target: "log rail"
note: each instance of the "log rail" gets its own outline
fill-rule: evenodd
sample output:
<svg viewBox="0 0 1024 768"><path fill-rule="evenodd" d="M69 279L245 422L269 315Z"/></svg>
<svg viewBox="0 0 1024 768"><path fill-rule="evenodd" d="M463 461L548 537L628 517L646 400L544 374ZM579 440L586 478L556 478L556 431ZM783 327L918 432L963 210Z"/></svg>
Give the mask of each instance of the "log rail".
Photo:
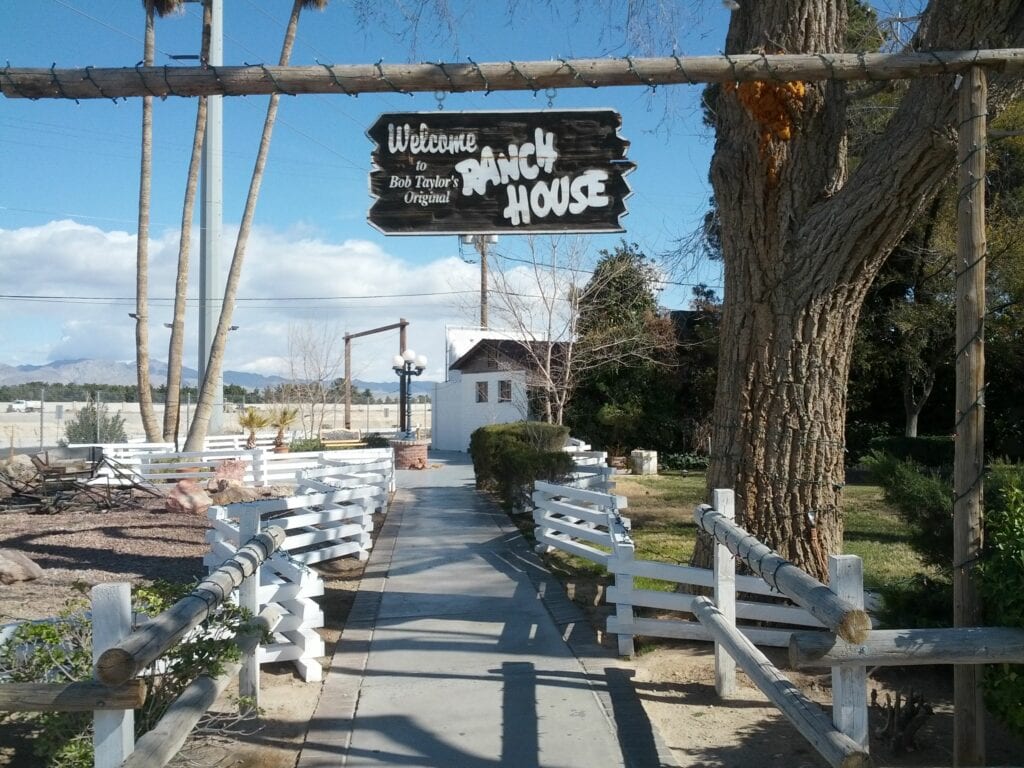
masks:
<svg viewBox="0 0 1024 768"><path fill-rule="evenodd" d="M857 54L844 53L758 55L754 54L682 57L557 59L552 61L454 62L403 64L284 66L255 65L212 67L31 68L6 66L0 70L0 91L8 98L49 99L78 99L222 95L237 96L282 93L292 95L318 93L356 96L361 93L466 92L516 91L614 86L652 87L668 85L754 81L888 80L963 73L974 67L984 67L998 73L1017 74L1024 69L1024 48L979 50Z"/></svg>

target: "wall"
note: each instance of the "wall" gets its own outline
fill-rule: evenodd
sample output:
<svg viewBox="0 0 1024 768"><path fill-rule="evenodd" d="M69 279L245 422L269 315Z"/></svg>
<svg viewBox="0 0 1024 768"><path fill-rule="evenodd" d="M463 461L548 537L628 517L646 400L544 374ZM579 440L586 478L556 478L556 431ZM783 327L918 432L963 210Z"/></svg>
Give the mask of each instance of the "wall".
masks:
<svg viewBox="0 0 1024 768"><path fill-rule="evenodd" d="M457 371L452 371L448 382L436 385L433 397L432 445L435 450L467 451L471 434L475 429L488 424L517 422L525 418L526 389L524 371L499 371L475 374L462 374ZM512 401L507 403L498 403L499 380L512 380ZM487 403L476 403L476 384L480 381L488 381L489 397Z"/></svg>

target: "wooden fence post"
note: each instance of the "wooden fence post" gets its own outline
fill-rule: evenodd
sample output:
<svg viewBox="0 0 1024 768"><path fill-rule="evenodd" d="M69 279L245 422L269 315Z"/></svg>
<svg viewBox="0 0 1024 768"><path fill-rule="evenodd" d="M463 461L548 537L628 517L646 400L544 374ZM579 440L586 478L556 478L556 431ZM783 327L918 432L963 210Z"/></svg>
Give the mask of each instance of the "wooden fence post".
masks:
<svg viewBox="0 0 1024 768"><path fill-rule="evenodd" d="M867 751L869 747L869 738L867 700L867 671L865 666L833 666L832 672L833 724L842 732ZM829 561L830 588L837 596L858 608L863 608L863 570L861 558L853 555L830 556Z"/></svg>
<svg viewBox="0 0 1024 768"><path fill-rule="evenodd" d="M631 565L635 557L635 545L615 513L609 513L609 526L612 543L612 555L608 564L608 569L612 574L615 587L618 594L629 598L633 590L633 577L631 573ZM620 630L617 634L618 652L620 656L632 658L635 654L634 635L631 630L634 623L634 609L631 603L616 602L615 613Z"/></svg>
<svg viewBox="0 0 1024 768"><path fill-rule="evenodd" d="M126 583L106 583L94 586L91 591L93 646L93 664L97 662L104 651L123 640L131 631L131 594L130 585ZM94 768L118 768L134 749L134 710L96 710L94 714Z"/></svg>
<svg viewBox="0 0 1024 768"><path fill-rule="evenodd" d="M239 697L250 699L254 708L259 708L260 683L259 645L243 655L241 668L239 674ZM262 566L257 566L253 575L243 580L239 586L239 606L250 613L255 618L260 612L258 594L261 581ZM239 546L259 534L261 526L261 518L259 510L242 509L239 516Z"/></svg>
<svg viewBox="0 0 1024 768"><path fill-rule="evenodd" d="M984 413L985 349L984 340L986 252L985 207L987 84L985 72L976 66L965 73L959 86L958 201L956 360L956 413L954 469L953 542L954 627L968 627L983 624L977 567L982 547L983 477L984 465ZM984 716L980 667L961 665L954 667L954 766L980 766L985 765Z"/></svg>
<svg viewBox="0 0 1024 768"><path fill-rule="evenodd" d="M714 600L724 619L735 627L736 621L736 604L735 563L732 554L725 545L716 540L714 545L713 558ZM716 693L722 698L735 693L737 685L736 678L736 663L719 641L715 639L714 648ZM730 489L715 489L713 493L712 502L715 510L730 521L735 520L735 502L734 491Z"/></svg>

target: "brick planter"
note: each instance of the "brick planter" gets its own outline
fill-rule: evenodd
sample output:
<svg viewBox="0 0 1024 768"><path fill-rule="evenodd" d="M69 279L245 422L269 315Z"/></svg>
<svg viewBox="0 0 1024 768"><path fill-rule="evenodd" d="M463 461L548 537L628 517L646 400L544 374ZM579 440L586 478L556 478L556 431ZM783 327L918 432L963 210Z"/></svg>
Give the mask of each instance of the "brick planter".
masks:
<svg viewBox="0 0 1024 768"><path fill-rule="evenodd" d="M411 439L407 440L399 439L394 439L388 441L394 452L395 469L425 469L429 466L427 460L427 451L430 441Z"/></svg>

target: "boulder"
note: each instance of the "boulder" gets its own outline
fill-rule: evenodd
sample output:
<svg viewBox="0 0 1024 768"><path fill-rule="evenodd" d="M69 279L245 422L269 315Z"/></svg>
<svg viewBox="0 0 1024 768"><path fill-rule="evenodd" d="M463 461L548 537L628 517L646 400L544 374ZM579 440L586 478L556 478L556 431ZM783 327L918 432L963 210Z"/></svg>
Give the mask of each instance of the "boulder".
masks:
<svg viewBox="0 0 1024 768"><path fill-rule="evenodd" d="M165 504L166 511L174 513L192 514L198 516L205 515L213 501L203 488L195 481L190 479L185 479L178 482L167 497Z"/></svg>
<svg viewBox="0 0 1024 768"><path fill-rule="evenodd" d="M37 475L37 471L29 456L18 454L6 460L0 460L0 474L16 483L24 484L34 484Z"/></svg>
<svg viewBox="0 0 1024 768"><path fill-rule="evenodd" d="M0 549L0 583L7 585L17 582L37 579L43 576L43 569L23 553L9 549Z"/></svg>
<svg viewBox="0 0 1024 768"><path fill-rule="evenodd" d="M242 486L228 486L225 489L214 494L212 498L214 503L221 505L250 502L262 499L263 495L259 489Z"/></svg>

